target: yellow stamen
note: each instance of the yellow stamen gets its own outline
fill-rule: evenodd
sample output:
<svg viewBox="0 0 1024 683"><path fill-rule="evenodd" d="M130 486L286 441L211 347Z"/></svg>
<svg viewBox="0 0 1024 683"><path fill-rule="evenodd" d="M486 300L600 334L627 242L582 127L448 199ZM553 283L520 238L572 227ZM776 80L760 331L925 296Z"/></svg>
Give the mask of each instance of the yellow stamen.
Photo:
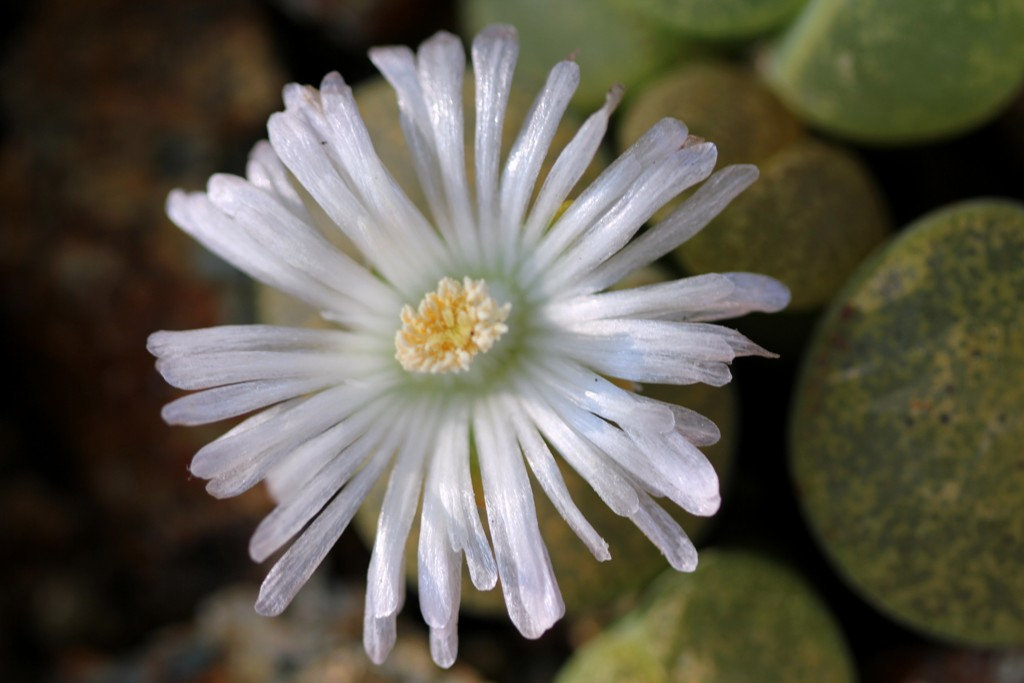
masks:
<svg viewBox="0 0 1024 683"><path fill-rule="evenodd" d="M395 334L396 358L406 371L431 374L466 371L477 354L487 352L508 329L504 323L510 312L511 304L499 305L489 294L485 281L464 277L462 284L448 277L441 279L435 292L427 293L415 311L407 304L401 311L402 328Z"/></svg>

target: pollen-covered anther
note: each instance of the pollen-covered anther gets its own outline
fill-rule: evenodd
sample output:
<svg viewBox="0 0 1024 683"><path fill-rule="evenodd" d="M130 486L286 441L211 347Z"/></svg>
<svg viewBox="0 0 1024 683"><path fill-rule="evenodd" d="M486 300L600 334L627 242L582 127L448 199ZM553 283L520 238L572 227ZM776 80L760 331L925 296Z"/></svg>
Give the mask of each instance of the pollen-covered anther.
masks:
<svg viewBox="0 0 1024 683"><path fill-rule="evenodd" d="M485 281L464 277L462 283L445 276L439 282L436 291L426 294L416 311L407 304L401 311L402 328L395 334L396 358L406 371L435 374L468 370L476 354L487 352L508 329L506 323L512 304L499 305L490 295Z"/></svg>

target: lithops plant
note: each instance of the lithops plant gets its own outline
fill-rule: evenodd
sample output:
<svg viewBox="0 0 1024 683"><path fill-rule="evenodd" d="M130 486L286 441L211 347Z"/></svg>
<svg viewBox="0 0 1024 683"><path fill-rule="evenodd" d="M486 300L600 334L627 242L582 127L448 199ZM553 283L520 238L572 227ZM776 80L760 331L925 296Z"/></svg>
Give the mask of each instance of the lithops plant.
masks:
<svg viewBox="0 0 1024 683"><path fill-rule="evenodd" d="M664 24L684 36L709 41L738 41L752 38L780 28L790 20L808 0L630 0L618 0L654 21Z"/></svg>
<svg viewBox="0 0 1024 683"><path fill-rule="evenodd" d="M861 266L830 307L805 360L791 422L791 464L797 492L808 521L829 557L849 583L880 610L920 631L954 641L986 646L1024 643L1024 253L1024 206L1009 201L981 200L948 206L915 222L881 252Z"/></svg>
<svg viewBox="0 0 1024 683"><path fill-rule="evenodd" d="M807 121L834 134L869 143L896 144L920 142L957 134L985 122L1007 105L1024 80L1024 3L1020 0L857 0L812 0L780 39L767 63L767 75L777 93Z"/></svg>
<svg viewBox="0 0 1024 683"><path fill-rule="evenodd" d="M558 676L559 683L594 683L627 680L644 682L683 681L690 683L825 681L840 683L854 680L853 666L840 629L820 599L797 573L776 561L747 551L713 549L702 552L700 569L692 575L665 574L650 588L641 606L578 651ZM636 671L635 677L620 678L621 671Z"/></svg>

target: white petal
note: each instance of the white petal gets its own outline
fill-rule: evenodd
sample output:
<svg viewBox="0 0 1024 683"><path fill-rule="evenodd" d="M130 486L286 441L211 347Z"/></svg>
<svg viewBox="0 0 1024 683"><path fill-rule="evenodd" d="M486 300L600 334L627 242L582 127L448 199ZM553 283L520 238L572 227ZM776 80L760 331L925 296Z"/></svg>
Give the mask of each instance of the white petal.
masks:
<svg viewBox="0 0 1024 683"><path fill-rule="evenodd" d="M712 516L720 507L719 481L714 469L704 454L678 433L654 435L626 428L626 431L638 450L644 453L656 472L660 473L659 487L675 503L692 514L700 516Z"/></svg>
<svg viewBox="0 0 1024 683"><path fill-rule="evenodd" d="M621 100L624 90L621 86L615 86L608 92L604 105L587 119L570 142L563 150L549 172L539 192L523 231L524 242L533 245L539 237L542 231L546 229L569 193L579 180L592 160L605 134L610 116Z"/></svg>
<svg viewBox="0 0 1024 683"><path fill-rule="evenodd" d="M479 239L470 205L469 190L467 181L462 103L462 83L465 71L465 55L461 42L455 35L441 31L422 43L417 53L417 66L423 98L429 117L449 215L455 230L455 234L465 256L479 255Z"/></svg>
<svg viewBox="0 0 1024 683"><path fill-rule="evenodd" d="M335 291L351 296L349 292L357 289L361 295L352 299L377 308L395 303L395 296L382 282L325 239L313 226L298 219L272 196L241 178L227 174L216 174L208 181L208 195L215 205L238 222L249 235L272 252L279 254L297 269L312 276Z"/></svg>
<svg viewBox="0 0 1024 683"><path fill-rule="evenodd" d="M559 63L552 69L544 86L534 102L506 161L501 183L500 216L502 236L500 240L507 260L511 255L521 232L527 204L537 180L538 174L561 119L579 83L579 67L575 62L564 61Z"/></svg>
<svg viewBox="0 0 1024 683"><path fill-rule="evenodd" d="M457 614L445 626L430 628L430 649L432 658L438 666L447 669L453 664L457 656L458 648Z"/></svg>
<svg viewBox="0 0 1024 683"><path fill-rule="evenodd" d="M325 388L336 381L328 375L294 379L258 380L223 386L187 395L165 405L160 415L168 424L181 425L199 425L234 417L292 398Z"/></svg>
<svg viewBox="0 0 1024 683"><path fill-rule="evenodd" d="M434 224L449 241L455 242L455 233L439 179L441 175L431 122L425 103L414 56L411 50L403 46L372 48L369 52L370 59L397 93L402 129L412 156L417 175L434 218Z"/></svg>
<svg viewBox="0 0 1024 683"><path fill-rule="evenodd" d="M661 409L668 409L673 413L675 430L692 444L696 446L709 446L718 442L722 435L714 422L693 410L674 404L660 401L647 397L638 395L635 398L645 404L657 406Z"/></svg>
<svg viewBox="0 0 1024 683"><path fill-rule="evenodd" d="M523 635L529 638L538 638L564 614L564 607L547 551L540 536L530 484L515 440L502 419L486 403L477 403L474 417L474 436L481 469L488 518L504 597L512 621Z"/></svg>
<svg viewBox="0 0 1024 683"><path fill-rule="evenodd" d="M271 570L261 586L255 610L264 616L276 616L283 611L306 582L348 525L359 506L391 458L392 453L384 450L378 450L370 460L326 507L284 554Z"/></svg>
<svg viewBox="0 0 1024 683"><path fill-rule="evenodd" d="M294 113L279 112L272 115L267 123L270 141L279 157L340 230L386 278L400 288L408 288L417 272L403 250L395 248L394 241L389 239L349 187L331 156L332 150L326 139L311 128L306 120ZM361 292L364 285L371 292L380 287L381 282L370 276L368 281L363 277L357 278Z"/></svg>
<svg viewBox="0 0 1024 683"><path fill-rule="evenodd" d="M691 572L695 570L697 565L697 552L691 541L677 522L645 493L639 492L640 507L630 518L666 557L673 568L679 571Z"/></svg>
<svg viewBox="0 0 1024 683"><path fill-rule="evenodd" d="M263 325L225 325L216 327L179 331L161 331L151 334L147 341L147 350L157 357L236 351L311 350L318 349L332 351L341 349L348 343L357 339L351 333L333 330L321 330Z"/></svg>
<svg viewBox="0 0 1024 683"><path fill-rule="evenodd" d="M790 290L782 283L768 276L751 273L725 273L720 276L728 279L733 286L733 290L728 297L687 314L684 319L698 321L710 321L741 316L751 312L774 312L784 309L790 301Z"/></svg>
<svg viewBox="0 0 1024 683"><path fill-rule="evenodd" d="M503 405L511 420L524 456L542 488L562 517L596 558L601 562L611 559L607 544L591 525L573 502L553 456L534 426L529 421L515 403L508 401Z"/></svg>
<svg viewBox="0 0 1024 683"><path fill-rule="evenodd" d="M326 309L343 310L349 305L347 298L294 267L277 254L252 239L236 221L215 207L204 193L187 193L174 189L167 197L166 212L173 222L212 252L259 281L289 294L316 307Z"/></svg>
<svg viewBox="0 0 1024 683"><path fill-rule="evenodd" d="M253 185L271 193L296 216L302 219L309 220L309 215L306 206L294 183L294 178L289 173L280 160L267 140L261 140L254 146L250 152L246 168L246 177Z"/></svg>
<svg viewBox="0 0 1024 683"><path fill-rule="evenodd" d="M394 646L397 635L397 619L396 615L378 618L373 617L368 609L364 612L364 649L371 660L378 665L383 663Z"/></svg>
<svg viewBox="0 0 1024 683"><path fill-rule="evenodd" d="M457 613L461 590L460 554L452 548L449 538L449 518L438 496L438 478L442 468L438 466L440 458L433 458L424 491L418 545L418 587L420 607L425 622L433 628L441 628L450 623Z"/></svg>
<svg viewBox="0 0 1024 683"><path fill-rule="evenodd" d="M688 320L697 312L709 310L718 303L729 299L736 289L732 279L726 275L716 274L705 274L673 281L627 289L580 296L557 300L545 309L544 314L551 320L570 322L618 317Z"/></svg>
<svg viewBox="0 0 1024 683"><path fill-rule="evenodd" d="M437 495L447 513L452 547L465 553L471 580L478 590L491 590L497 583L497 568L480 519L469 466L469 419L464 410L453 411L441 420L434 457L439 470L437 478Z"/></svg>
<svg viewBox="0 0 1024 683"><path fill-rule="evenodd" d="M726 207L730 201L758 178L758 169L750 165L732 165L718 171L702 184L695 193L666 218L638 237L577 284L571 288L574 293L589 293L605 289L635 270L663 256L696 234Z"/></svg>
<svg viewBox="0 0 1024 683"><path fill-rule="evenodd" d="M602 453L622 467L629 475L643 484L645 488L660 496L668 494L669 490L664 484L662 475L644 452L640 451L626 434L606 421L573 405L562 396L553 397L552 406L571 429L591 443ZM551 394L559 389L552 387Z"/></svg>
<svg viewBox="0 0 1024 683"><path fill-rule="evenodd" d="M362 371L363 357L354 357L341 353L286 351L230 351L222 353L208 353L189 356L168 356L157 360L156 368L170 385L183 389L194 390L241 382L298 378L305 379L323 376L337 383L353 375L353 370Z"/></svg>
<svg viewBox="0 0 1024 683"><path fill-rule="evenodd" d="M331 138L339 162L343 164L351 184L382 230L388 231L394 248L405 250L420 258L428 258L436 263L445 257L443 248L432 227L408 198L384 166L373 148L369 134L360 116L351 90L336 71L325 76L321 84L321 99L327 124L333 134Z"/></svg>
<svg viewBox="0 0 1024 683"><path fill-rule="evenodd" d="M398 438L385 439L384 429L378 428L360 436L367 420L347 420L302 445L290 458L308 467L308 475L302 489L289 491L290 495L282 500L274 510L261 521L250 540L249 553L254 561L262 562L279 549L304 527L355 473L371 453L381 450L394 450Z"/></svg>
<svg viewBox="0 0 1024 683"><path fill-rule="evenodd" d="M478 220L483 236L497 223L496 202L498 186L498 174L503 125L514 69L518 54L518 40L515 28L507 25L491 25L475 36L472 47L472 57L475 80L475 101L476 109L475 132L475 166L478 212Z"/></svg>
<svg viewBox="0 0 1024 683"><path fill-rule="evenodd" d="M546 438L577 473L582 476L612 511L626 517L636 511L639 504L636 492L631 484L613 469L606 466L605 458L592 446L582 439L566 425L562 417L541 399L539 390L522 380L516 384L520 394L520 404Z"/></svg>
<svg viewBox="0 0 1024 683"><path fill-rule="evenodd" d="M396 614L404 602L404 550L419 502L421 485L423 477L423 461L432 435L424 427L422 417L405 415L401 419L412 421L393 467L378 519L376 535L368 571L366 605L367 612L378 618Z"/></svg>
<svg viewBox="0 0 1024 683"><path fill-rule="evenodd" d="M713 169L717 158L717 150L712 143L701 143L680 149L660 160L641 174L616 204L590 228L555 262L542 287L549 294L553 295L570 288L575 281L605 261L622 248L656 211L682 191L707 177Z"/></svg>
<svg viewBox="0 0 1024 683"><path fill-rule="evenodd" d="M577 329L580 333L561 350L605 375L642 382L685 384L699 382L720 386L730 381L731 375L725 363L735 356L727 342L719 337L667 326L676 324L659 321L631 321L623 320L609 321L605 320L578 324ZM595 326L590 329L578 329L581 325ZM605 329L596 328L597 323L605 324Z"/></svg>
<svg viewBox="0 0 1024 683"><path fill-rule="evenodd" d="M608 420L623 424L628 424L637 429L661 433L672 430L675 425L673 411L667 406L641 402L635 394L625 391L602 377L566 359L555 359L549 362L542 362L540 367L530 374L540 383L555 380L575 404Z"/></svg>
<svg viewBox="0 0 1024 683"><path fill-rule="evenodd" d="M684 124L676 120L667 118L660 121L602 172L600 176L582 192L551 227L524 267L524 278L530 279L547 270L555 258L611 206L618 201L644 170L681 147L687 137L687 130Z"/></svg>
<svg viewBox="0 0 1024 683"><path fill-rule="evenodd" d="M229 433L206 445L195 456L189 467L196 476L212 479L207 489L221 498L239 494L256 483L286 455L300 444L318 435L339 422L387 387L371 390L364 387L338 386L326 390L307 398L263 423L238 434Z"/></svg>

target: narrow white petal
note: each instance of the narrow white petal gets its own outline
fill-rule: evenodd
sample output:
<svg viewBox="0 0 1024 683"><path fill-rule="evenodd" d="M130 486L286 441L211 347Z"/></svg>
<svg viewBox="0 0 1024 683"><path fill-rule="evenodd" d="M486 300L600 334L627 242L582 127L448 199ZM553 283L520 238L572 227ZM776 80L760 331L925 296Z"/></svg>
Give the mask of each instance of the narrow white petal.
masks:
<svg viewBox="0 0 1024 683"><path fill-rule="evenodd" d="M655 348L661 345L675 345L681 355L702 360L731 361L734 357L744 355L760 355L770 357L774 355L760 347L734 329L714 324L655 320L639 320L626 318L592 320L573 324L568 328L573 334L605 341L608 346L637 344Z"/></svg>
<svg viewBox="0 0 1024 683"><path fill-rule="evenodd" d="M697 312L710 310L721 302L730 300L736 288L731 278L721 274L705 274L677 280L623 290L612 291L557 300L546 308L544 312L549 319L565 322L572 322L608 318L646 318L688 320Z"/></svg>
<svg viewBox="0 0 1024 683"><path fill-rule="evenodd" d="M612 559L607 544L587 520L572 500L560 471L553 456L534 426L524 415L518 405L511 401L505 401L504 407L511 419L516 435L524 456L542 488L564 520L599 561Z"/></svg>
<svg viewBox="0 0 1024 683"><path fill-rule="evenodd" d="M197 476L212 479L207 489L219 497L226 497L240 493L256 483L285 456L300 444L318 435L338 423L377 394L386 390L386 386L369 388L344 385L328 389L305 399L263 423L238 434L229 433L204 446L193 459L189 469Z"/></svg>
<svg viewBox="0 0 1024 683"><path fill-rule="evenodd" d="M280 506L293 503L298 497L307 495L309 485L317 477L317 473L335 458L341 450L347 448L357 437L375 444L381 440L379 427L374 436L367 434L360 437L366 430L368 424L378 417L379 411L373 407L367 407L347 417L341 422L299 445L289 453L276 465L268 470L265 480L269 494ZM354 445L350 450L351 458L360 458ZM335 482L335 489L339 488L342 482Z"/></svg>
<svg viewBox="0 0 1024 683"><path fill-rule="evenodd" d="M295 113L279 112L272 115L268 122L269 137L274 150L311 196L343 233L386 278L400 287L408 287L416 272L403 251L394 249L393 244L348 186L331 156L331 147L324 136L311 129L308 123ZM352 281L372 292L381 287L380 281L368 274Z"/></svg>
<svg viewBox="0 0 1024 683"><path fill-rule="evenodd" d="M184 396L164 406L160 414L168 424L181 425L199 425L234 417L292 398L325 388L336 382L329 374L319 376L294 379L262 380L243 382L206 390Z"/></svg>
<svg viewBox="0 0 1024 683"><path fill-rule="evenodd" d="M393 453L385 450L378 450L371 459L326 507L274 565L261 586L255 610L264 616L276 616L283 611L306 582L348 525L359 506L390 460Z"/></svg>
<svg viewBox="0 0 1024 683"><path fill-rule="evenodd" d="M645 493L639 492L640 507L635 514L629 516L632 522L644 533L665 556L673 568L679 571L692 572L697 568L697 552L693 544L678 523L662 508Z"/></svg>
<svg viewBox="0 0 1024 683"><path fill-rule="evenodd" d="M438 476L441 476L440 458L433 458L424 490L418 545L418 589L421 612L427 624L433 628L441 628L450 622L457 613L461 590L461 554L453 549L449 540L450 519L438 495Z"/></svg>
<svg viewBox="0 0 1024 683"><path fill-rule="evenodd" d="M717 159L717 149L712 143L701 143L682 148L660 160L641 174L616 204L589 229L553 265L552 272L544 279L543 290L552 295L561 292L582 276L588 273L621 249L659 208L687 188L705 179L712 171Z"/></svg>
<svg viewBox="0 0 1024 683"><path fill-rule="evenodd" d="M758 178L758 169L750 165L732 165L718 171L702 184L692 196L684 202L671 214L640 236L585 277L583 281L572 287L574 293L589 293L605 289L635 270L656 260L695 235L727 206L732 200Z"/></svg>
<svg viewBox="0 0 1024 683"><path fill-rule="evenodd" d="M437 480L437 490L438 496L447 513L452 547L465 553L471 580L478 590L489 590L497 584L497 568L480 519L469 464L469 418L464 410L454 411L441 421L434 458L439 469Z"/></svg>
<svg viewBox="0 0 1024 683"><path fill-rule="evenodd" d="M267 140L261 140L254 146L250 152L246 168L246 177L253 185L271 193L295 215L303 219L308 219L308 212L305 204L295 185L294 180L280 160Z"/></svg>
<svg viewBox="0 0 1024 683"><path fill-rule="evenodd" d="M352 299L376 307L395 303L395 296L382 282L330 243L313 226L298 219L272 196L241 178L227 174L216 174L208 181L208 196L215 205L238 222L251 237L271 251L278 254L294 267L310 275L336 292L347 293L357 289L361 296Z"/></svg>
<svg viewBox="0 0 1024 683"><path fill-rule="evenodd" d="M443 248L432 227L405 194L383 164L374 149L368 132L359 113L351 89L336 71L323 78L320 89L325 119L333 134L331 138L338 159L344 166L352 186L374 217L378 225L391 236L393 248L405 250L421 258L428 258L436 262L444 258Z"/></svg>
<svg viewBox="0 0 1024 683"><path fill-rule="evenodd" d="M602 419L571 404L563 395L552 400L552 406L569 427L592 444L609 458L617 463L632 477L642 483L645 488L660 496L670 493L659 471L646 453L640 451L629 437L619 429ZM550 394L559 390L553 387Z"/></svg>
<svg viewBox="0 0 1024 683"><path fill-rule="evenodd" d="M379 450L394 450L397 444L397 437L386 438L382 428L374 429L360 436L367 422L351 419L343 422L304 444L289 458L306 466L308 475L301 489L289 491L290 495L282 500L274 510L261 521L250 540L249 553L254 561L262 562L284 545L312 519L364 463L370 454Z"/></svg>
<svg viewBox="0 0 1024 683"><path fill-rule="evenodd" d="M655 435L626 428L626 432L635 445L646 457L660 476L661 489L675 503L692 514L700 516L712 516L720 507L719 481L714 469L704 454L677 432Z"/></svg>
<svg viewBox="0 0 1024 683"><path fill-rule="evenodd" d="M151 334L146 342L149 353L159 357L240 351L310 350L321 350L330 351L339 350L356 338L350 333L334 330L321 330L263 325L226 325L183 331L161 331Z"/></svg>
<svg viewBox="0 0 1024 683"><path fill-rule="evenodd" d="M696 446L709 446L718 442L721 437L721 432L713 421L693 410L674 404L660 401L647 397L639 395L635 397L644 404L652 404L661 409L668 409L673 413L675 430L692 444Z"/></svg>
<svg viewBox="0 0 1024 683"><path fill-rule="evenodd" d="M469 189L467 181L462 103L462 83L465 72L465 53L458 37L446 32L439 32L422 43L417 53L417 65L422 94L429 117L448 210L458 242L465 256L479 255L479 239L470 205Z"/></svg>
<svg viewBox="0 0 1024 683"><path fill-rule="evenodd" d="M289 294L318 308L342 310L349 306L348 299L286 262L283 258L252 239L236 221L222 212L202 193L187 193L174 189L167 197L166 213L174 223L212 252L259 281Z"/></svg>
<svg viewBox="0 0 1024 683"><path fill-rule="evenodd" d="M515 65L518 54L518 40L515 28L507 25L493 25L486 28L475 37L472 46L472 57L475 80L475 166L478 212L478 220L484 244L488 243L486 237L491 227L497 225L497 203L498 177L503 124Z"/></svg>
<svg viewBox="0 0 1024 683"><path fill-rule="evenodd" d="M430 117L425 104L417 70L415 57L409 48L402 46L372 48L369 52L370 59L397 93L401 124L406 141L413 158L415 170L434 218L434 223L449 241L455 242L454 229L440 182L441 174Z"/></svg>
<svg viewBox="0 0 1024 683"><path fill-rule="evenodd" d="M401 419L411 421L404 442L400 444L398 455L389 480L379 516L374 544L368 571L366 605L367 612L378 618L396 614L404 600L404 550L418 506L423 475L423 461L432 436L423 423L422 416L404 415Z"/></svg>
<svg viewBox="0 0 1024 683"><path fill-rule="evenodd" d="M502 589L511 620L522 634L529 638L538 638L564 614L564 606L547 551L541 538L529 481L515 439L502 418L498 417L486 403L478 403L474 415L474 436L481 468L489 527L491 531Z"/></svg>
<svg viewBox="0 0 1024 683"><path fill-rule="evenodd" d="M566 425L562 417L542 400L537 389L521 380L517 385L520 393L520 403L544 436L577 473L586 480L608 507L621 516L628 516L637 510L639 504L636 492L631 484L613 469L606 466L605 458L592 446L582 439Z"/></svg>
<svg viewBox="0 0 1024 683"><path fill-rule="evenodd" d="M507 158L501 181L500 215L503 250L509 257L520 235L527 205L535 185L539 172L561 119L579 83L579 67L574 61L562 61L552 69L542 90L538 95L525 119L523 126Z"/></svg>
<svg viewBox="0 0 1024 683"><path fill-rule="evenodd" d="M610 116L621 100L624 90L621 86L615 86L608 92L604 105L587 119L570 142L563 150L549 172L543 184L524 227L524 243L534 244L551 221L592 160L606 132Z"/></svg>
<svg viewBox="0 0 1024 683"><path fill-rule="evenodd" d="M686 140L688 131L683 123L667 117L654 126L601 173L564 212L545 235L524 268L524 277L532 278L546 271L558 255L587 229L611 206L618 201L644 170L681 147Z"/></svg>
<svg viewBox="0 0 1024 683"><path fill-rule="evenodd" d="M456 615L446 624L440 627L430 627L430 649L432 658L439 667L447 669L452 666L457 656L458 648L458 632L457 627L458 621Z"/></svg>
<svg viewBox="0 0 1024 683"><path fill-rule="evenodd" d="M728 382L731 376L725 364L740 355L774 356L734 330L704 323L684 323L655 320L608 319L577 323L568 328L572 333L553 337L547 341L548 345L605 374L633 381L682 384L702 382L718 387Z"/></svg>
<svg viewBox="0 0 1024 683"><path fill-rule="evenodd" d="M768 276L751 273L725 273L720 276L728 279L733 286L733 290L726 299L711 303L686 315L685 319L697 321L710 321L741 316L751 312L774 312L784 309L790 301L790 291L784 284Z"/></svg>
<svg viewBox="0 0 1024 683"><path fill-rule="evenodd" d="M673 411L667 406L638 400L637 395L620 388L599 375L565 359L557 359L550 362L543 362L536 372L531 373L535 380L543 383L554 379L575 404L608 420L628 425L641 430L662 433L672 430L675 425Z"/></svg>
<svg viewBox="0 0 1024 683"><path fill-rule="evenodd" d="M363 371L363 357L337 353L289 351L231 351L222 353L209 353L190 356L170 356L157 359L156 368L168 383L178 388L192 390L205 389L222 385L260 380L292 379L296 378L307 379L322 376L330 378L334 384L354 375L353 370Z"/></svg>
<svg viewBox="0 0 1024 683"><path fill-rule="evenodd" d="M367 608L364 613L364 649L371 660L378 665L383 663L394 646L397 635L397 616L393 615L379 618L373 617Z"/></svg>

